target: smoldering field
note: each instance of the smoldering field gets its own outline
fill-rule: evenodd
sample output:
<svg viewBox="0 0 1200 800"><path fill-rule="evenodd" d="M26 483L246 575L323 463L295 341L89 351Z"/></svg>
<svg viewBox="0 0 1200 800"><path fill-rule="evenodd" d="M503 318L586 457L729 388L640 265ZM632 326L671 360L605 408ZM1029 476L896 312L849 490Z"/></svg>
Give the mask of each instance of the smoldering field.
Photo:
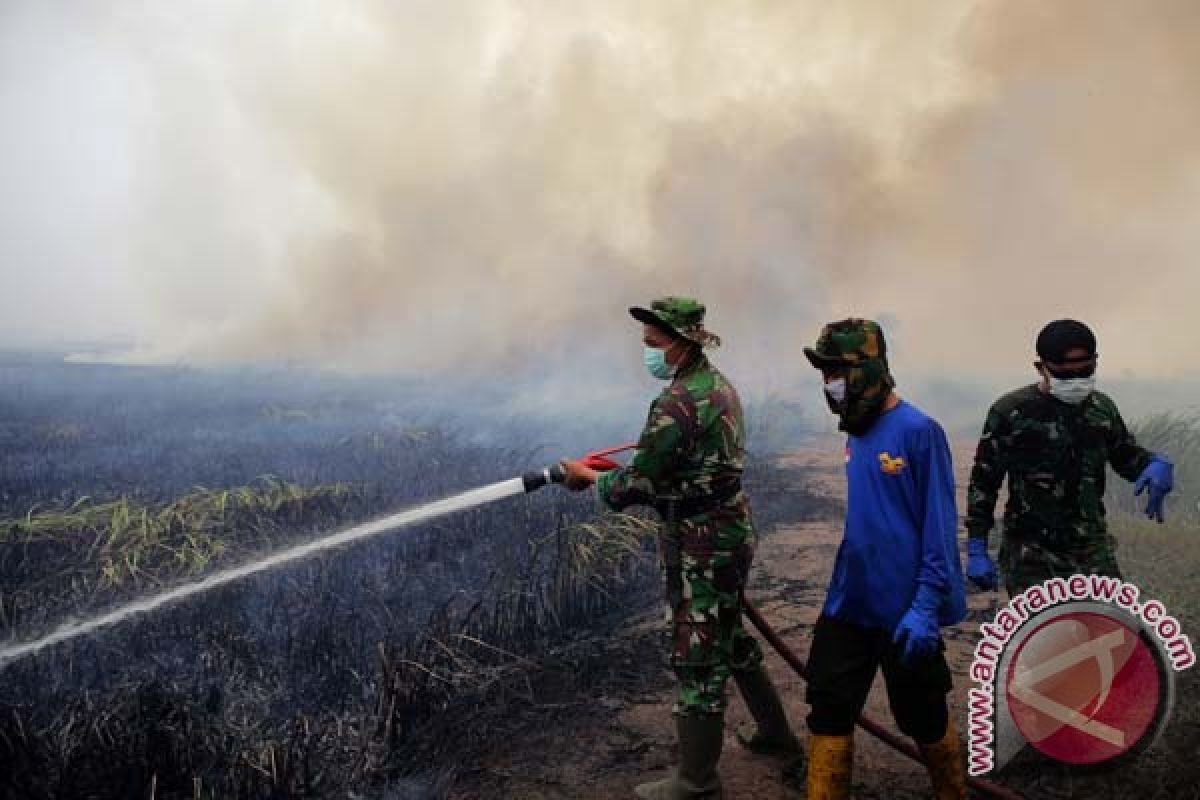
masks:
<svg viewBox="0 0 1200 800"><path fill-rule="evenodd" d="M665 686L659 642L627 637L622 625L658 599L657 572L644 516L600 515L591 499L549 489L391 534L252 578L8 664L0 682L0 798L403 798L469 796L479 785L503 793L504 771L483 757L498 740L569 719L573 725L630 697L652 697ZM68 364L55 355L4 354L0 471L0 640L27 640L94 613L367 518L520 473L566 453L629 439L639 415L613 422L495 413L495 397L398 379L353 379L301 370L193 369ZM1126 576L1163 601L1190 631L1200 619L1189 579L1196 567L1200 496L1189 476L1200 470L1200 424L1192 413L1141 419L1136 428L1146 444L1173 454L1181 478L1165 527L1138 522L1127 485L1115 481L1110 498ZM799 474L772 467L771 453L801 446L820 421L799 406L768 397L748 404L752 449L748 478L760 528L817 518L836 526L837 506ZM1080 792L1123 797L1134 785L1148 797L1175 796L1182 756L1195 742L1194 679L1185 673L1176 714L1164 743L1122 772L1088 776L1039 764L1014 763L1001 778L1032 795Z"/></svg>
<svg viewBox="0 0 1200 800"><path fill-rule="evenodd" d="M249 579L7 664L0 685L0 796L8 798L160 798L439 797L458 782L477 779L479 749L537 717L594 704L604 692L662 680L656 661L641 665L602 643L605 633L659 598L648 524L642 516L598 515L593 500L551 488L404 530ZM569 452L629 439L636 431L592 425L586 441L568 426L497 416L473 401L435 402L433 389L399 381L353 381L301 371L197 370L77 365L12 353L5 355L0 501L0 640L27 640L70 621L357 521L518 474ZM758 514L763 524L826 509L759 459L749 478L762 497Z"/></svg>
<svg viewBox="0 0 1200 800"><path fill-rule="evenodd" d="M517 472L579 447L626 439L645 408L624 391L641 373L624 306L667 293L699 295L725 342L720 361L738 384L816 397L819 387L799 353L826 320L864 314L884 321L901 390L957 433L975 433L989 399L1027 376L1035 330L1057 316L1081 317L1099 332L1102 378L1131 417L1195 403L1199 335L1191 320L1198 291L1200 10L1191 0L1022 2L663 3L356 2L335 10L324 4L203 2L140 6L11 0L0 7L0 271L0 335L6 345L87 344L76 360L209 365L217 372L38 362L11 372L0 399L0 512L7 519L0 562L0 634L22 636L330 528ZM561 651L567 698L584 694L604 659L569 636L649 591L637 518L594 519L584 500L545 491L275 573L10 667L3 673L0 787L14 796L266 796L440 786L436 774L401 785L496 725L462 726L462 709L530 707L530 667L510 653ZM1131 573L1186 607L1195 551L1181 514L1182 536L1128 520ZM816 507L760 485L759 513L791 519ZM261 365L284 362L340 370L336 381ZM1195 420L1158 420L1168 451ZM795 407L756 422L795 428Z"/></svg>

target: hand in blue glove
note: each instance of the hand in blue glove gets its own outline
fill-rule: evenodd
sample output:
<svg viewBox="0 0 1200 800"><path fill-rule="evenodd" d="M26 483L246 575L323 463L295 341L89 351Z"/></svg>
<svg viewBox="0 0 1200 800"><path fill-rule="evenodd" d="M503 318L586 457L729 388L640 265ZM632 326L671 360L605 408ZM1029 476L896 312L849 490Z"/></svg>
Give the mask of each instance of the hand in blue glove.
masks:
<svg viewBox="0 0 1200 800"><path fill-rule="evenodd" d="M1145 511L1148 518L1156 519L1160 524L1164 522L1163 513L1163 501L1165 497L1173 488L1173 464L1164 457L1156 454L1143 470L1135 484L1135 496L1140 496L1145 490L1149 489L1148 501Z"/></svg>
<svg viewBox="0 0 1200 800"><path fill-rule="evenodd" d="M967 543L968 558L966 571L968 579L981 590L993 590L997 588L998 582L997 566L988 553L986 538L968 538Z"/></svg>
<svg viewBox="0 0 1200 800"><path fill-rule="evenodd" d="M903 643L902 661L911 665L936 653L940 639L937 611L943 599L941 593L925 583L920 583L912 606L901 619L894 632L893 643L898 645Z"/></svg>

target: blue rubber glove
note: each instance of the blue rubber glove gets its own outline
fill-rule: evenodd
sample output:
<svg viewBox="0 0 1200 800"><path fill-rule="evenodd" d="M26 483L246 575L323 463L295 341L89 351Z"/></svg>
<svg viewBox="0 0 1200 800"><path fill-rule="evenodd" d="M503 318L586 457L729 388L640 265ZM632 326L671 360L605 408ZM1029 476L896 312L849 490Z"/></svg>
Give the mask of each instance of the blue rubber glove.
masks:
<svg viewBox="0 0 1200 800"><path fill-rule="evenodd" d="M902 661L911 665L936 653L940 638L937 611L943 599L942 594L928 584L920 583L911 608L904 615L895 629L892 643L904 645Z"/></svg>
<svg viewBox="0 0 1200 800"><path fill-rule="evenodd" d="M978 538L968 538L967 543L968 558L966 571L968 579L981 590L995 590L998 585L998 575L996 565L988 552L986 539Z"/></svg>
<svg viewBox="0 0 1200 800"><path fill-rule="evenodd" d="M1148 518L1156 519L1160 524L1164 522L1163 511L1163 501L1165 497L1173 488L1173 464L1163 456L1156 454L1143 470L1135 484L1135 496L1140 496L1145 490L1149 489L1148 501L1145 511Z"/></svg>

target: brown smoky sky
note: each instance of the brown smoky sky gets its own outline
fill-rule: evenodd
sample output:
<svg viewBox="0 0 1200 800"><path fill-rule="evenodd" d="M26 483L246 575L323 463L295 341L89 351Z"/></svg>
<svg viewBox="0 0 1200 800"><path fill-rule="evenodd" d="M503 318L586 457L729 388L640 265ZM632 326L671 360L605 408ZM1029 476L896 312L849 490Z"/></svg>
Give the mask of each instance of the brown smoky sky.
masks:
<svg viewBox="0 0 1200 800"><path fill-rule="evenodd" d="M881 317L891 333L898 372L984 377L1028 368L1035 331L1048 319L1073 315L1095 326L1106 371L1165 379L1200 373L1200 5L1191 0L942 2L438 2L5 3L0 15L0 97L5 109L0 257L6 285L0 330L11 341L115 341L127 359L205 362L282 361L401 373L448 370L517 374L533 359L574 371L639 370L638 338L624 307L669 292L703 297L733 372L784 381L807 370L800 353L824 321L853 314Z"/></svg>

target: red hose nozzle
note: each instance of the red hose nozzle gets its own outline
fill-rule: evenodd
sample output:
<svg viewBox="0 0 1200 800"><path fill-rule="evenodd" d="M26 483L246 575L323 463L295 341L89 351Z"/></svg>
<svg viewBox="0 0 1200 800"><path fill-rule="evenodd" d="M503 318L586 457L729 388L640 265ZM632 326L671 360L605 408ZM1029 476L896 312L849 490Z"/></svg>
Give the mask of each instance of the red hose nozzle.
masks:
<svg viewBox="0 0 1200 800"><path fill-rule="evenodd" d="M592 469L598 471L610 471L622 467L620 463L608 457L613 454L635 448L638 443L632 442L618 446L591 452L582 458L579 462Z"/></svg>
<svg viewBox="0 0 1200 800"><path fill-rule="evenodd" d="M608 457L616 453L636 448L637 442L630 442L621 445L591 452L579 459L581 463L594 470L603 472L620 468L622 464ZM528 473L523 477L526 492L532 492L550 483L561 483L565 475L558 463L540 470Z"/></svg>

